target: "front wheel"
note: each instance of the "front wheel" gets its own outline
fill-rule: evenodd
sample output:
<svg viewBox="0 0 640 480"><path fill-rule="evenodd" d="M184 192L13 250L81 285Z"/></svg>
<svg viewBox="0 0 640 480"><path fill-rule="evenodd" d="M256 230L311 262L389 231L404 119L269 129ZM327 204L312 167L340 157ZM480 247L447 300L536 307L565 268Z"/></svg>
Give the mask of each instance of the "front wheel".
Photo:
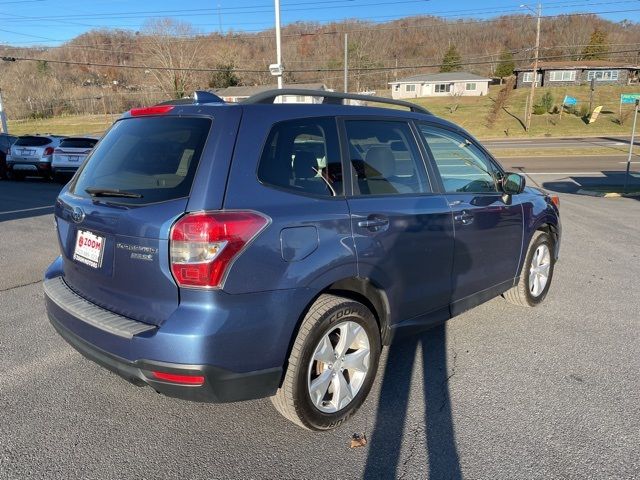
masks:
<svg viewBox="0 0 640 480"><path fill-rule="evenodd" d="M380 334L377 322L370 310L362 304L353 300L333 295L323 294L318 298L304 318L292 349L286 374L281 387L272 399L275 408L286 418L304 428L311 430L327 430L337 427L357 411L367 397L373 383L377 369L381 350Z"/></svg>
<svg viewBox="0 0 640 480"><path fill-rule="evenodd" d="M552 238L548 233L541 231L536 231L532 239L525 260L518 284L503 294L504 298L511 303L521 306L527 306L532 307L536 306L542 302L546 296L550 287L554 271L555 262L554 257L554 244Z"/></svg>

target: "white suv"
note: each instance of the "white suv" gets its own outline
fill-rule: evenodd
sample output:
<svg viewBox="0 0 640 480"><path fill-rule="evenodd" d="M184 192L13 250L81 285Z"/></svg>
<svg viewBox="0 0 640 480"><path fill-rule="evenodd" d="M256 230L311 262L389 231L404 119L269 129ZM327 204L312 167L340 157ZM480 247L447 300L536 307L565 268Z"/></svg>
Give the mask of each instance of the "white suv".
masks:
<svg viewBox="0 0 640 480"><path fill-rule="evenodd" d="M66 183L69 178L73 175L82 164L97 142L98 138L86 137L68 137L63 139L58 147L53 151L52 170L53 177L62 183Z"/></svg>
<svg viewBox="0 0 640 480"><path fill-rule="evenodd" d="M50 178L52 174L51 166L54 150L60 143L63 137L51 135L47 136L33 135L26 135L18 138L9 150L6 161L7 165L7 172L12 180L22 180L26 176L38 176L46 178Z"/></svg>

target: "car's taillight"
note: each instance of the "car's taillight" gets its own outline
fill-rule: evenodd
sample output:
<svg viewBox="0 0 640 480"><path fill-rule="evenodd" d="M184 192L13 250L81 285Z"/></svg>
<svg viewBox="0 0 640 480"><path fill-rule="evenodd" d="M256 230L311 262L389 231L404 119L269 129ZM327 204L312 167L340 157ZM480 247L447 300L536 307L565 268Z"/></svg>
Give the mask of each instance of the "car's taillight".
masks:
<svg viewBox="0 0 640 480"><path fill-rule="evenodd" d="M53 154L54 154L58 155L63 153L63 150L61 150L57 148L55 150L54 148Z"/></svg>
<svg viewBox="0 0 640 480"><path fill-rule="evenodd" d="M560 200L558 195L550 195L550 199L553 204L558 208L560 207Z"/></svg>
<svg viewBox="0 0 640 480"><path fill-rule="evenodd" d="M172 273L179 286L214 288L220 287L230 266L246 245L256 237L269 223L268 218L258 213L247 211L222 211L220 212L200 212L185 215L172 226L170 237L170 257Z"/></svg>
<svg viewBox="0 0 640 480"><path fill-rule="evenodd" d="M156 379L173 383L187 385L200 386L204 384L205 378L206 377L198 375L194 375L174 374L165 372L157 371L153 371L152 374Z"/></svg>
<svg viewBox="0 0 640 480"><path fill-rule="evenodd" d="M44 157L52 155L54 152L54 148L52 147L46 147L44 150L43 154L42 156Z"/></svg>

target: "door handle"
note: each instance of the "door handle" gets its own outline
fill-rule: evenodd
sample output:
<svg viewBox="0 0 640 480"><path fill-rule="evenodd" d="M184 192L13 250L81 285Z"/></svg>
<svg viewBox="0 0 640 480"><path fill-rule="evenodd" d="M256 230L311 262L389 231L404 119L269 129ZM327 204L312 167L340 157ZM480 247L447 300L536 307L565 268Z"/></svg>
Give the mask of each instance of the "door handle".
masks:
<svg viewBox="0 0 640 480"><path fill-rule="evenodd" d="M454 216L454 220L465 225L467 225L473 222L474 217L471 213L466 210L462 210L459 214Z"/></svg>
<svg viewBox="0 0 640 480"><path fill-rule="evenodd" d="M390 224L388 218L376 216L372 216L367 219L358 221L357 225L362 228L366 228L372 231L378 231L384 227L386 227Z"/></svg>

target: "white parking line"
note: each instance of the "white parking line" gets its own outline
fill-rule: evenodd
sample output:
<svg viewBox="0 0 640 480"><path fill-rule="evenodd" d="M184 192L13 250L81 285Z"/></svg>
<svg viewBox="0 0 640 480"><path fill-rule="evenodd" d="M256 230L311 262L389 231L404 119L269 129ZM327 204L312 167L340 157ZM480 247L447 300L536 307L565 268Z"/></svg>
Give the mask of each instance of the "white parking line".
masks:
<svg viewBox="0 0 640 480"><path fill-rule="evenodd" d="M16 210L0 212L0 215L4 215L11 214L20 213L39 210L49 209L53 209L55 207L51 206L47 206L43 207L37 207L25 209Z"/></svg>

